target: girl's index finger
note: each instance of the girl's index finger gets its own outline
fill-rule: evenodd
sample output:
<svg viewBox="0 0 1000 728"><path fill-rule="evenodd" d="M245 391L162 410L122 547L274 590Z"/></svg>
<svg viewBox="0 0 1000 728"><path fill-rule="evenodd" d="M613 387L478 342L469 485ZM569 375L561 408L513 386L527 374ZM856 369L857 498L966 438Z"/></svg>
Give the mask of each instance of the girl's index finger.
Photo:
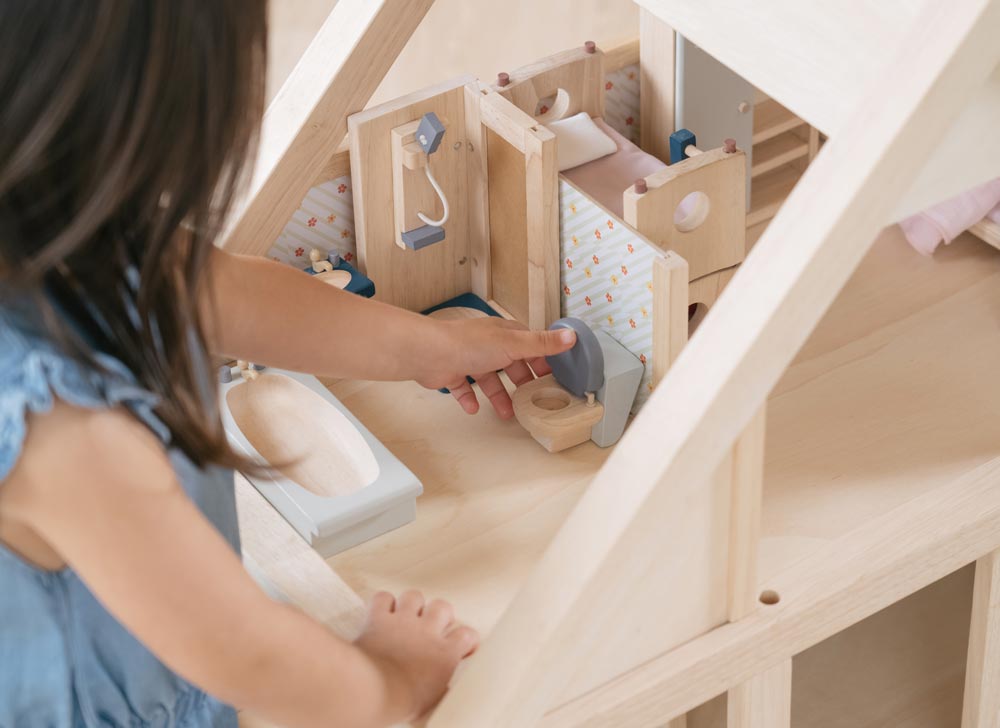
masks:
<svg viewBox="0 0 1000 728"><path fill-rule="evenodd" d="M517 349L511 353L513 360L532 360L542 357L555 355L568 350L576 343L576 333L570 329L561 329L538 331L518 331L515 340Z"/></svg>

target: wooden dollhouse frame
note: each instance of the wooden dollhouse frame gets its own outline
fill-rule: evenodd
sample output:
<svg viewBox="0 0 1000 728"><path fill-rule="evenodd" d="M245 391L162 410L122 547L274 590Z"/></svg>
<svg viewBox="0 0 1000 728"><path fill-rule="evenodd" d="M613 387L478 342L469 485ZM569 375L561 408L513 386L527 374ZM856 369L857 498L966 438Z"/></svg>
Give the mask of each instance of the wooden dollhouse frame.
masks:
<svg viewBox="0 0 1000 728"><path fill-rule="evenodd" d="M642 129L671 128L674 33L689 38L829 138L729 284L689 345L667 340L669 370L607 460L588 451L559 460L540 452L530 464L538 478L524 487L529 494L558 481L547 532L525 534L538 519L530 506L515 511L524 524L510 535L540 541L541 553L508 543L516 569L492 552L482 569L497 568L496 584L480 588L484 641L429 719L430 726L684 726L685 713L725 693L729 728L780 728L791 724L792 658L970 563L976 563L965 677L963 728L1000 726L1000 453L981 439L996 430L985 409L953 400L965 392L942 360L959 356L958 372L990 403L995 347L996 259L982 251L952 260L941 274L886 249L884 225L1000 174L1000 0L852 2L849 10L825 2L789 9L781 0L641 0ZM250 197L235 219L224 247L253 255L264 253L314 181L353 163L344 145L349 115L363 108L432 0L341 0L265 116L263 141ZM347 633L356 626L373 554L331 560L345 582L283 531L254 493L240 489L241 520L249 565L275 582L283 595ZM890 460L844 467L865 477L785 498L797 478L809 482L810 461L828 462L814 444L822 440L839 459L851 456L841 444L846 415L816 410L850 390L871 405L862 414L907 430L880 448ZM337 395L391 447L408 423L440 421L440 438L455 432L442 405L405 388L339 383ZM462 588L447 574L471 567L444 554L425 582L408 584L454 599L463 615ZM963 456L932 465L920 457L938 439L937 416L970 444ZM512 130L539 147L533 164L552 164L546 136L528 127ZM797 518L812 523L837 517L822 538L795 538ZM555 303L550 297L527 314L532 326L552 320ZM552 257L538 247L531 276L552 276ZM472 251L490 235L485 221L473 221ZM885 369L894 366L897 379L913 387L887 392ZM927 391L926 400L944 411L913 410L908 401ZM827 516L800 503L813 495L836 512ZM662 288L660 301L667 311L680 283ZM551 211L541 210L533 226L552 226ZM425 517L436 524L457 516L430 511ZM463 474L457 450L441 444ZM795 430L811 431L815 439L803 444ZM848 284L855 304L837 299ZM391 410L393 423L375 422L384 410ZM874 458L862 440L846 442ZM437 554L433 543L423 553L429 564ZM785 489L771 496L773 475ZM900 467L905 479L885 474Z"/></svg>

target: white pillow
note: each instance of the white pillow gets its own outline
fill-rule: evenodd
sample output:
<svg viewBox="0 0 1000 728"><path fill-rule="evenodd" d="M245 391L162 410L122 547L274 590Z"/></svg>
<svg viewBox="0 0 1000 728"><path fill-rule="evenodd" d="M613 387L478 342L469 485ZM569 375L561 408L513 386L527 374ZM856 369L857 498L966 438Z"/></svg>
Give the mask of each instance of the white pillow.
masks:
<svg viewBox="0 0 1000 728"><path fill-rule="evenodd" d="M600 129L585 111L573 116L546 124L557 138L557 163L560 172L585 164L616 152L617 148L616 142Z"/></svg>

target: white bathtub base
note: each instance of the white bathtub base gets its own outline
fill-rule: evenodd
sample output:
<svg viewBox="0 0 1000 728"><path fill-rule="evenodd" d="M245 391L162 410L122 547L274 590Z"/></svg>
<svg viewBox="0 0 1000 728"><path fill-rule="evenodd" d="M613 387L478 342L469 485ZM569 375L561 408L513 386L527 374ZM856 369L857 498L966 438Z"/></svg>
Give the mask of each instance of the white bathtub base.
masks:
<svg viewBox="0 0 1000 728"><path fill-rule="evenodd" d="M322 556L326 558L409 523L416 516L416 497L422 493L422 485L415 475L360 423L358 419L313 376L269 368L268 374L284 376L297 381L344 415L362 437L378 463L378 474L374 481L359 490L341 495L323 496L311 492L278 472L273 477L244 474L247 479L302 537ZM227 435L234 448L260 463L266 461L244 435L229 408L226 395L232 388L243 384L241 378L235 376L234 381L220 385L220 409Z"/></svg>

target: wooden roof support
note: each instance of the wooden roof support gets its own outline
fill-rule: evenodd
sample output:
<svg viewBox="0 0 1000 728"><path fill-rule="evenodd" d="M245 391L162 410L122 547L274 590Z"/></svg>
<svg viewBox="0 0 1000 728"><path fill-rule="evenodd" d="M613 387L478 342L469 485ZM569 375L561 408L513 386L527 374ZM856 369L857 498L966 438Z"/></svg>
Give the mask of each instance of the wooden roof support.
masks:
<svg viewBox="0 0 1000 728"><path fill-rule="evenodd" d="M339 0L266 112L254 176L244 204L234 211L221 247L233 252L263 255L268 250L347 134L347 116L363 109L432 4L434 0Z"/></svg>
<svg viewBox="0 0 1000 728"><path fill-rule="evenodd" d="M621 673L622 664L639 665L695 637L701 600L711 587L698 574L700 552L690 544L689 507L702 502L710 476L850 276L897 205L908 183L923 169L925 156L912 150L926 149L944 134L1000 61L994 30L1000 25L1000 0L970 0L957 4L930 4L893 59L872 75L876 80L853 106L854 113L827 143L687 347L602 468L509 608L432 717L430 725L524 726L536 723L558 698L571 699L582 693L564 692L573 673L605 669L608 678ZM650 619L668 607L671 619ZM587 688L577 679L573 689Z"/></svg>
<svg viewBox="0 0 1000 728"><path fill-rule="evenodd" d="M846 129L850 116L868 94L870 84L883 84L889 80L882 72L894 55L912 49L907 34L923 21L934 0L823 0L794 4L776 0L757 0L751 4L736 0L635 0L647 13L660 19L828 136L836 136ZM991 81L979 87L976 99L938 138L913 153L930 159L890 217L893 222L1000 175L1000 136L994 132L1000 113L1000 69L996 69ZM973 7L974 3L962 1L951 6L957 13ZM871 107L872 113L883 113L884 101L880 100Z"/></svg>
<svg viewBox="0 0 1000 728"><path fill-rule="evenodd" d="M752 4L735 0L636 0L637 4L817 128L831 136L848 122L866 90L866 82L902 51L907 32L933 0L815 0L797 7L781 0L756 0Z"/></svg>

